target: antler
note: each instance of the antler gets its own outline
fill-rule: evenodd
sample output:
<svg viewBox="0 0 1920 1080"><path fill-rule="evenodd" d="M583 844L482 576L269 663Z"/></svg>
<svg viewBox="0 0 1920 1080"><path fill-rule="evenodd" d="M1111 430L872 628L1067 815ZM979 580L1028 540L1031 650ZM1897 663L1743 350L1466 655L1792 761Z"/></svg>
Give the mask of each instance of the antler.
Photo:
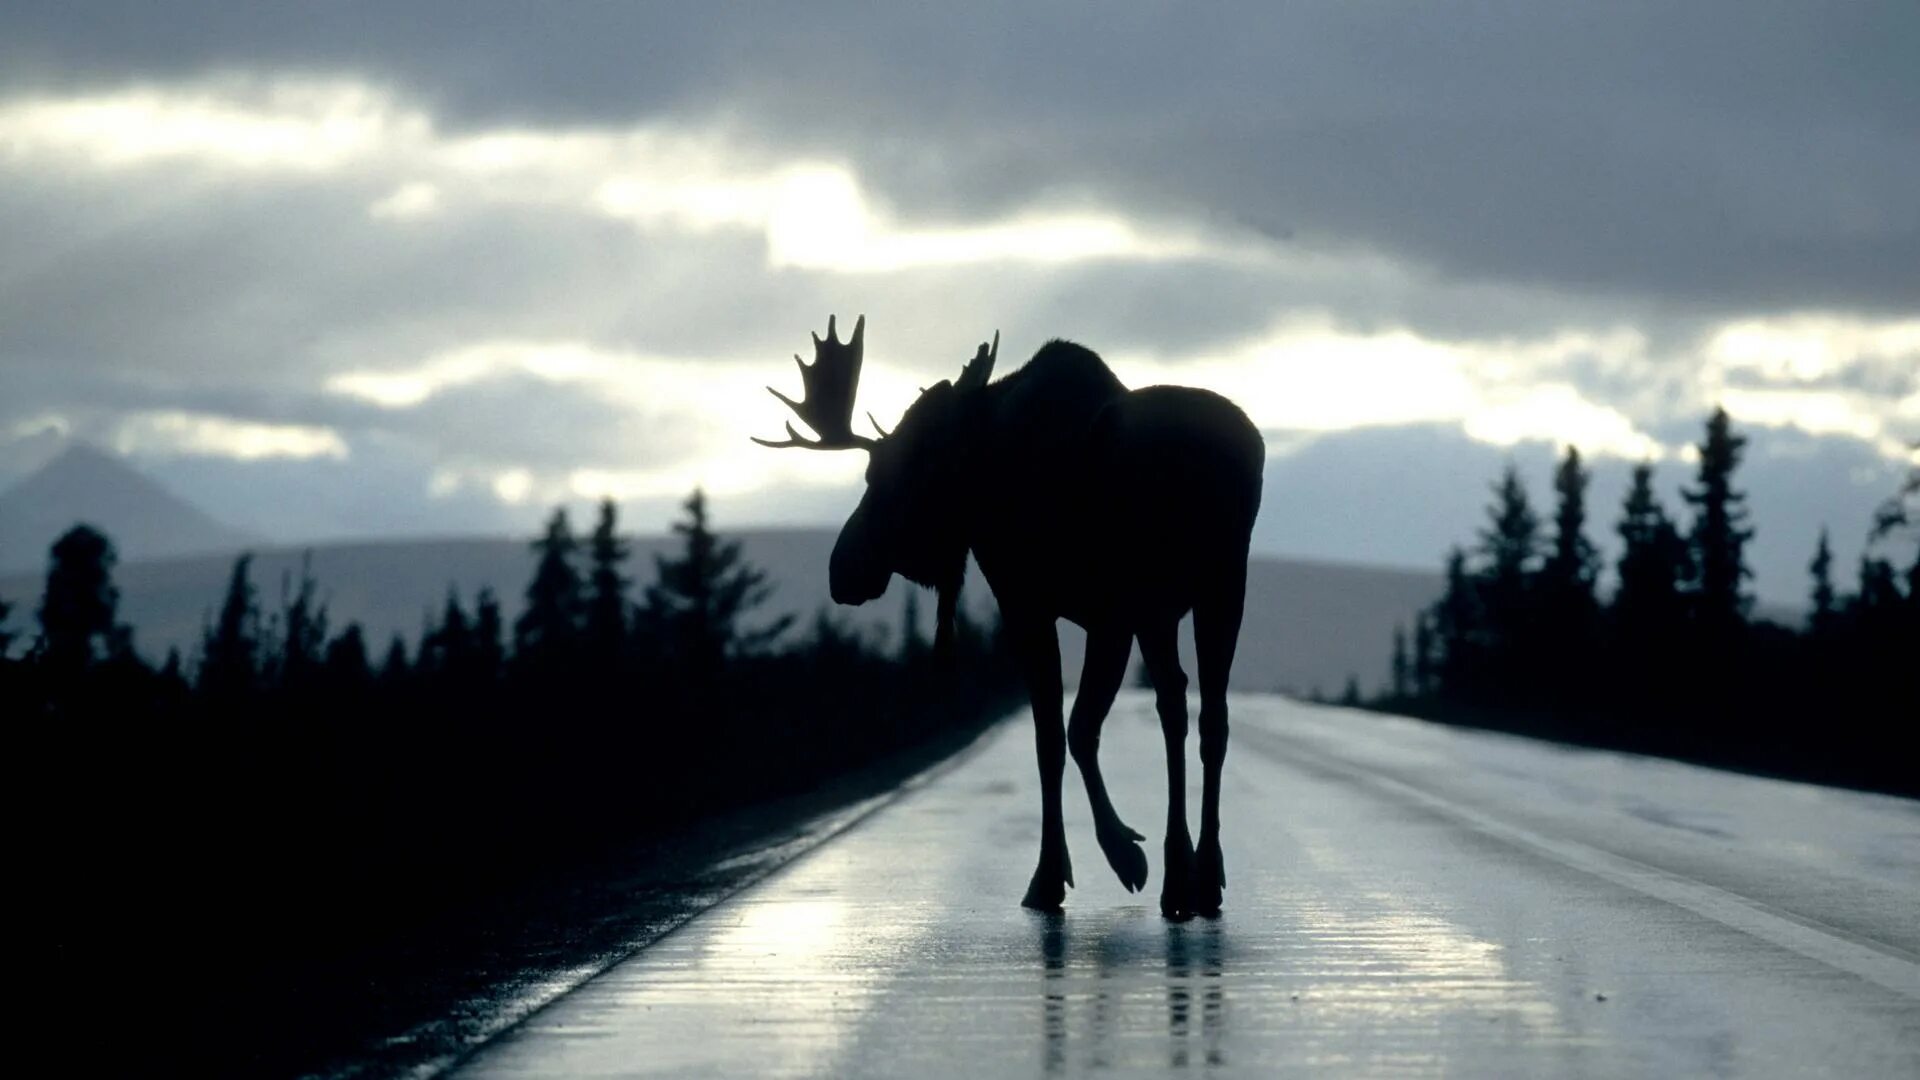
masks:
<svg viewBox="0 0 1920 1080"><path fill-rule="evenodd" d="M974 357L964 365L962 374L956 384L959 389L977 389L986 385L997 359L999 332L996 330L991 346L985 343L980 344Z"/></svg>
<svg viewBox="0 0 1920 1080"><path fill-rule="evenodd" d="M790 421L785 425L789 438L779 442L753 437L754 442L773 448L797 447L818 450L871 449L876 440L855 434L850 427L862 362L864 314L857 321L851 337L844 345L837 338L834 318L830 315L827 340L813 334L816 359L811 366L795 356L803 381L803 400L797 402L769 385L768 390L818 434L819 438L810 441L799 434Z"/></svg>

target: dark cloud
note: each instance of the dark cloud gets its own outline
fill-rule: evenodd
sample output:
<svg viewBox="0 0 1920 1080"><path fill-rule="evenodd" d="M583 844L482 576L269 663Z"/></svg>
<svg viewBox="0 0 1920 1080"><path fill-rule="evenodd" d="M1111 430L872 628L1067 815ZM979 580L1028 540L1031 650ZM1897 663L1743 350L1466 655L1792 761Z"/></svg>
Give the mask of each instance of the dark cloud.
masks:
<svg viewBox="0 0 1920 1080"><path fill-rule="evenodd" d="M0 61L14 84L95 84L232 69L358 71L421 96L448 126L614 124L661 116L722 120L773 146L850 155L902 206L930 217L985 213L1048 195L1096 192L1140 210L1204 216L1325 245L1383 251L1454 276L1614 292L1723 311L1791 305L1910 310L1920 279L1920 137L1920 79L1912 62L1920 14L1911 4L1797 5L1725 2L1684 5L1547 5L1493 9L1261 5L1099 13L1022 6L774 7L727 19L696 8L468 4L190 5L12 5Z"/></svg>

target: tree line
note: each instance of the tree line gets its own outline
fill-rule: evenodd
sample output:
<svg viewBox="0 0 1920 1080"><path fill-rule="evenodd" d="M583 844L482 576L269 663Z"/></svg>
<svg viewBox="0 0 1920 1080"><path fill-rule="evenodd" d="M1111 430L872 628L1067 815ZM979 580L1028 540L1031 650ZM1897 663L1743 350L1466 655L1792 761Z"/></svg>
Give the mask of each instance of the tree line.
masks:
<svg viewBox="0 0 1920 1080"><path fill-rule="evenodd" d="M0 604L0 707L30 773L19 790L47 825L28 830L26 842L51 948L113 926L186 951L196 967L228 965L220 984L243 985L249 964L287 965L290 951L348 949L564 865L576 866L732 806L810 789L885 755L956 745L1020 701L1019 679L992 626L961 620L941 656L921 633L913 596L892 642L854 633L823 611L806 626L760 615L773 587L733 541L716 534L697 490L673 530L678 542L640 581L609 500L584 538L558 508L532 545L537 558L521 613L510 622L490 589L465 598L452 589L415 638L372 643L356 623L334 628L321 587L308 569L282 585L278 605L263 604L248 555L241 555L195 649L149 665L118 615L114 544L99 530L79 524L54 542L31 638L7 618L19 604Z"/></svg>
<svg viewBox="0 0 1920 1080"><path fill-rule="evenodd" d="M1652 464L1636 465L1615 527L1621 542L1611 591L1602 596L1600 555L1587 534L1587 472L1577 448L1568 447L1554 472L1551 517L1542 521L1515 466L1498 479L1477 543L1448 552L1443 595L1393 638L1390 683L1369 700L1350 682L1346 700L1415 714L1799 777L1910 792L1920 790L1920 771L1903 751L1920 728L1920 537L1909 559L1898 550L1920 527L1920 469L1877 511L1851 591L1840 591L1827 531L1820 529L1809 564L1809 610L1803 625L1785 626L1753 615L1746 550L1755 533L1736 475L1746 442L1721 409L1706 421L1692 484L1682 490L1686 520L1670 515L1654 490Z"/></svg>

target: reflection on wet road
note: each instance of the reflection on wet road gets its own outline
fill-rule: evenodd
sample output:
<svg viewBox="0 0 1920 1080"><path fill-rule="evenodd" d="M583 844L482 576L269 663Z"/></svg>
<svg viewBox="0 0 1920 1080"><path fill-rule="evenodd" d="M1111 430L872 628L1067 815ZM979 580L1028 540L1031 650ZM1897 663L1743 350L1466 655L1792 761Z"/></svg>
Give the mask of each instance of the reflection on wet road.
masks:
<svg viewBox="0 0 1920 1080"><path fill-rule="evenodd" d="M1038 810L1030 734L1021 721L994 731L970 757L862 824L687 924L481 1050L463 1076L973 1076L1190 1071L1257 1076L1304 1069L1342 1074L1594 1075L1771 1074L1920 1075L1920 805L1400 722L1260 697L1237 698L1224 795L1229 886L1223 918L1169 925L1146 893L1127 895L1104 867L1069 769L1068 824L1078 882L1064 915L1042 916L1017 907L1038 845ZM1149 697L1125 695L1109 725L1103 758L1121 813L1136 825L1160 819L1163 771Z"/></svg>

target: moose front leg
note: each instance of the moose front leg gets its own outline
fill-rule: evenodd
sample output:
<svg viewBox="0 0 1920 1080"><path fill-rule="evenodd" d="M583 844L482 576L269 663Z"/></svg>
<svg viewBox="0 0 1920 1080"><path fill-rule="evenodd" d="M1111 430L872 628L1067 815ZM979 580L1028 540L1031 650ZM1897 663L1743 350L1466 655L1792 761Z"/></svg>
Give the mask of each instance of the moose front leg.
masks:
<svg viewBox="0 0 1920 1080"><path fill-rule="evenodd" d="M1145 838L1125 824L1114 809L1099 766L1098 756L1101 728L1123 680L1133 636L1125 631L1089 630L1084 665L1067 732L1068 747L1080 769L1090 802L1099 844L1122 884L1131 892L1144 888L1148 873L1147 859L1139 843Z"/></svg>
<svg viewBox="0 0 1920 1080"><path fill-rule="evenodd" d="M1072 869L1065 839L1062 804L1062 790L1066 751L1066 740L1062 717L1062 687L1057 635L1052 621L1016 622L1007 621L1029 689L1042 794L1042 830L1039 860L1022 903L1026 907L1044 911L1058 911L1062 907L1066 888L1073 885Z"/></svg>

